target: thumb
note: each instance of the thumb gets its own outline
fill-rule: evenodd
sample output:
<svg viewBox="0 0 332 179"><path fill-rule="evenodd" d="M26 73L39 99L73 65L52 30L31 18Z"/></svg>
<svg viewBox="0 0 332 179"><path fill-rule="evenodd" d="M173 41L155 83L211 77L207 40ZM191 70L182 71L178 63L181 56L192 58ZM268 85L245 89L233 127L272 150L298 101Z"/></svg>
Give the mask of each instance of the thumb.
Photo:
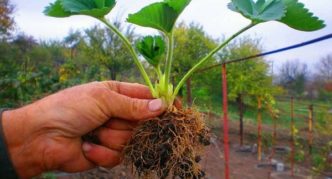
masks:
<svg viewBox="0 0 332 179"><path fill-rule="evenodd" d="M152 118L157 116L161 114L165 111L166 107L165 103L160 99L141 99L133 98L111 91L112 95L112 99L110 100L109 101L109 106L108 108L110 113L108 114L113 118L119 118L129 120L140 120Z"/></svg>

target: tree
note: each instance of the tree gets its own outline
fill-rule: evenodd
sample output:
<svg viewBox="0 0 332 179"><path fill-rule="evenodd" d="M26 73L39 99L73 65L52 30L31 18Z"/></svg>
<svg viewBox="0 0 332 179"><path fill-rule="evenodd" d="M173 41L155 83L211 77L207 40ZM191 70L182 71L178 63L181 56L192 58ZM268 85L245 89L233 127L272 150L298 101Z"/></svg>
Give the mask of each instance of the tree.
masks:
<svg viewBox="0 0 332 179"><path fill-rule="evenodd" d="M315 96L313 97L319 97L321 100L328 101L331 99L332 95L332 56L331 54L322 58L317 62L315 66L315 70L316 74L314 75L314 79L310 85L310 89L314 92Z"/></svg>
<svg viewBox="0 0 332 179"><path fill-rule="evenodd" d="M176 78L177 76L181 77L199 61L202 58L208 54L212 49L216 47L216 41L212 37L208 36L200 25L193 23L187 25L184 23L180 23L174 30L174 37L175 41L174 46L175 46L174 51L174 56L173 75L174 73ZM191 77L191 79L187 80L186 84L187 104L191 105L192 101L191 92L191 83L194 82ZM195 82L199 83L200 79L205 78L200 74L198 79L196 74L195 78ZM211 59L206 65L215 63L215 60ZM195 86L199 86L197 83Z"/></svg>
<svg viewBox="0 0 332 179"><path fill-rule="evenodd" d="M101 28L96 26L89 29L85 30L85 35L84 39L86 42L86 46L84 50L86 54L91 60L93 59L97 60L99 64L101 64L109 70L111 79L113 80L117 80L117 76L121 73L128 76L129 69L134 66L134 64L131 55L130 55L126 46L116 34L105 28ZM122 31L124 31L125 36L131 41L134 41L136 37L132 28L130 27L124 28L121 23L115 21L115 26Z"/></svg>
<svg viewBox="0 0 332 179"><path fill-rule="evenodd" d="M81 32L79 31L73 31L71 30L68 35L64 38L64 42L66 45L70 50L70 59L74 59L76 55L78 46L81 46L79 45L84 44L84 39Z"/></svg>
<svg viewBox="0 0 332 179"><path fill-rule="evenodd" d="M15 72L25 68L28 62L28 57L27 52L33 48L37 43L33 38L24 34L19 34L10 41L0 41L0 74L3 75L7 75L15 73Z"/></svg>
<svg viewBox="0 0 332 179"><path fill-rule="evenodd" d="M264 100L261 102L270 103L274 102L273 95L276 90L272 83L272 77L268 74L269 68L267 64L262 57L253 59L244 62L234 63L227 65L227 76L229 91L229 95L228 93L229 100L236 102L238 107L239 113L239 128L240 144L243 145L243 132L244 128L243 123L243 118L246 105L257 106L257 98ZM231 44L227 49L227 60L232 60L241 58L249 56L255 54L261 53L261 49L260 40L254 39L249 38L251 37L245 37Z"/></svg>
<svg viewBox="0 0 332 179"><path fill-rule="evenodd" d="M287 89L289 94L293 96L298 96L303 95L303 94L305 90L305 86L308 80L309 74L308 68L306 64L300 63L300 62L296 60L297 61L288 61L281 66L279 76L279 83L283 88Z"/></svg>
<svg viewBox="0 0 332 179"><path fill-rule="evenodd" d="M63 49L59 42L38 42L31 37L24 34L19 34L10 41L3 41L0 45L0 74L2 77L0 80L0 106L7 107L13 107L24 104L30 101L32 101L48 93L56 91L60 89L58 73L58 61L63 58Z"/></svg>
<svg viewBox="0 0 332 179"><path fill-rule="evenodd" d="M317 76L322 80L325 82L332 82L332 55L328 55L325 57L321 58L319 62L316 65Z"/></svg>
<svg viewBox="0 0 332 179"><path fill-rule="evenodd" d="M14 10L14 6L11 4L10 4L9 0L0 0L0 38L2 38L6 37L13 28L14 26L14 20L12 16Z"/></svg>

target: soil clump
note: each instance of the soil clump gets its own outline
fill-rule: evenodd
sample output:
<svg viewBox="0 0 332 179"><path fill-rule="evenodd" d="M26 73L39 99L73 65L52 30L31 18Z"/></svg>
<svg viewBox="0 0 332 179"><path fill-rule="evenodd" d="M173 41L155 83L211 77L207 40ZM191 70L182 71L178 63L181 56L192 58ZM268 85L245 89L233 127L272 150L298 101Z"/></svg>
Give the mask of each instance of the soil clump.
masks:
<svg viewBox="0 0 332 179"><path fill-rule="evenodd" d="M136 129L131 140L125 148L124 150L125 158L124 156L125 165L131 166L139 177L144 177L149 178L155 176L163 179L168 177L186 179L188 178L197 179L204 177L205 175L199 164L203 151L204 146L210 145L210 137L209 130L204 124L202 115L193 109L184 109L179 110L174 107L170 110L169 110L159 117L142 122Z"/></svg>

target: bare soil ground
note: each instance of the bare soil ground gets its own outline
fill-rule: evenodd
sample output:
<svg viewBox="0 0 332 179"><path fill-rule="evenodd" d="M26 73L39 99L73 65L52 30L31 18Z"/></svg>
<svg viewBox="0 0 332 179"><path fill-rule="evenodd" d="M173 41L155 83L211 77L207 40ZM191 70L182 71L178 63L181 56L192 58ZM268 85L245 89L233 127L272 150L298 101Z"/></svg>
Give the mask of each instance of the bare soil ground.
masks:
<svg viewBox="0 0 332 179"><path fill-rule="evenodd" d="M239 152L240 149L237 132L238 123L234 122L231 122L229 135L230 139L230 179L286 179L290 178L291 179L330 179L326 176L321 176L313 175L312 171L309 170L306 164L297 164L294 170L295 176L291 177L289 164L286 160L288 154L276 154L274 157L275 160L284 164L285 171L281 172L277 172L275 167L268 165L265 167L258 167L259 164L270 164L271 161L269 157L270 153L269 150L265 150L262 161L258 161L256 152L248 148L253 146L255 142L249 138L244 138L248 147L247 152ZM203 169L206 173L205 179L220 179L224 178L224 157L222 135L215 134L211 140L211 145L206 148L205 156L203 156L203 160L200 162ZM121 165L112 169L98 168L87 172L72 174L58 174L56 178L63 179L88 179L92 178L107 179L127 179L140 178L133 175L133 171ZM287 130L279 130L278 145L288 145L288 134ZM245 127L246 131L245 134L251 134L256 132L256 126L247 124ZM218 116L209 115L208 119L213 123L218 123L220 119ZM263 126L264 132L271 132L271 128L267 126ZM220 126L215 131L221 133Z"/></svg>

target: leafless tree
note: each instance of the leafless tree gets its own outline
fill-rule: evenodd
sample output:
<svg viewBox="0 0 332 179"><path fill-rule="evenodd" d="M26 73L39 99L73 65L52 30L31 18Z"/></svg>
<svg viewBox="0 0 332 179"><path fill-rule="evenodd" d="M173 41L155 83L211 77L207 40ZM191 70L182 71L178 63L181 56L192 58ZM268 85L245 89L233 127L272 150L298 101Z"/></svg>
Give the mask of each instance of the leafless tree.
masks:
<svg viewBox="0 0 332 179"><path fill-rule="evenodd" d="M316 76L325 83L328 82L332 82L332 54L330 54L325 57L321 58L319 62L317 63L315 67L316 67L317 74Z"/></svg>
<svg viewBox="0 0 332 179"><path fill-rule="evenodd" d="M306 82L308 81L309 75L309 71L307 65L303 63L301 63L297 60L293 61L288 61L282 65L280 69L279 76L279 84L288 90L289 94L294 95L302 95L305 89Z"/></svg>

